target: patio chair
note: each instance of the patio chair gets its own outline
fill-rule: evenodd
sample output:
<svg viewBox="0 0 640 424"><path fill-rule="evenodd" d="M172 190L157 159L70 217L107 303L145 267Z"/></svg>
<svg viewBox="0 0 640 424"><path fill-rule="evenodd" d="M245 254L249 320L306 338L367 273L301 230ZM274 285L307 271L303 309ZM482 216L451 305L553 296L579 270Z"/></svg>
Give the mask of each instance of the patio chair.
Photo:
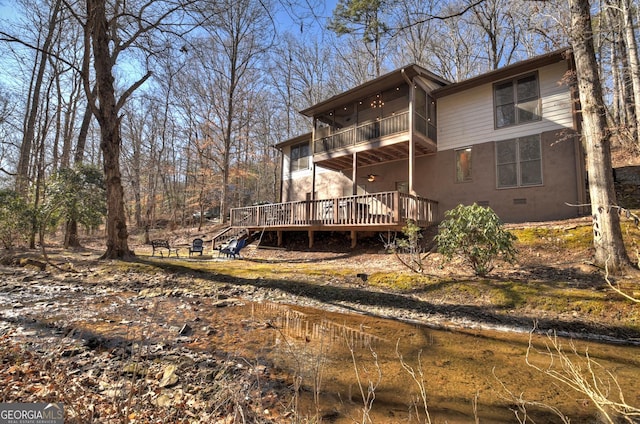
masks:
<svg viewBox="0 0 640 424"><path fill-rule="evenodd" d="M240 252L242 248L246 246L247 242L247 238L243 238L236 240L232 240L228 245L220 249L220 254L224 254L228 257L234 257L232 258L241 257Z"/></svg>
<svg viewBox="0 0 640 424"><path fill-rule="evenodd" d="M201 257L203 254L204 247L204 243L203 239L199 238L197 238L193 240L192 244L193 245L189 247L189 254L190 258L193 253L199 253Z"/></svg>
<svg viewBox="0 0 640 424"><path fill-rule="evenodd" d="M224 253L226 254L228 250L234 249L237 244L238 240L235 237L225 244L221 245L217 248L218 250L218 257L219 257Z"/></svg>

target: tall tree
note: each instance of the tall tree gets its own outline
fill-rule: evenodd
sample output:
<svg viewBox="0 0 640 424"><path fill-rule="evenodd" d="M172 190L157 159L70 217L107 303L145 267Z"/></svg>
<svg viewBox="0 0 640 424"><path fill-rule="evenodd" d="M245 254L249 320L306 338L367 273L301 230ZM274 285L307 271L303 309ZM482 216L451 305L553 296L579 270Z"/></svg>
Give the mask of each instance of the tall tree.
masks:
<svg viewBox="0 0 640 424"><path fill-rule="evenodd" d="M128 245L128 236L120 162L122 140L120 111L127 100L152 74L150 70L134 82L117 98L114 72L119 56L122 52L140 42L154 43L154 38L151 33L159 29L173 14L182 9L183 5L179 3L150 0L142 3L134 2L130 3L118 0L112 3L106 0L86 0L86 18L81 20L84 30L85 50L82 70L85 93L88 97L90 106L99 126L107 195L106 252L102 255L103 259L127 258L134 255ZM96 91L92 91L91 64L95 78ZM107 6L113 7L108 13Z"/></svg>
<svg viewBox="0 0 640 424"><path fill-rule="evenodd" d="M623 19L624 37L626 44L630 78L632 83L633 99L634 114L636 121L634 126L636 130L633 134L635 136L633 142L637 148L640 148L639 130L640 126L640 61L638 55L638 45L635 33L632 9L637 8L631 0L620 0L621 10Z"/></svg>
<svg viewBox="0 0 640 424"><path fill-rule="evenodd" d="M593 234L595 253L595 263L600 266L607 266L611 272L618 273L629 263L622 237L613 180L610 146L610 132L607 126L603 96L594 47L591 19L590 4L588 0L569 0L571 15L571 32L576 68L583 123L583 136L586 149L588 178L593 222Z"/></svg>
<svg viewBox="0 0 640 424"><path fill-rule="evenodd" d="M381 76L383 44L385 38L388 34L388 26L384 20L387 5L384 0L339 0L333 13L333 16L327 28L339 35L352 34L360 36L373 62L373 77Z"/></svg>
<svg viewBox="0 0 640 424"><path fill-rule="evenodd" d="M238 138L243 126L247 124L242 118L240 105L246 100L249 85L254 81L259 80L257 70L257 61L272 44L273 40L263 36L265 26L269 25L267 3L263 1L247 0L224 0L217 4L221 11L204 25L211 37L211 51L205 54L207 61L212 61L210 68L219 71L214 73L214 83L220 96L220 103L212 105L215 110L216 119L211 126L214 131L214 141L218 141L219 161L222 174L222 193L220 203L221 222L226 222L229 198L230 172L233 150L237 145Z"/></svg>
<svg viewBox="0 0 640 424"><path fill-rule="evenodd" d="M481 42L486 53L490 68L493 70L497 69L512 62L520 45L521 29L516 15L518 7L523 8L526 5L516 1L494 0L486 0L478 4L477 2L466 0L469 5L477 3L472 9L472 13L470 19L471 24L479 27L483 36ZM513 7L515 2L517 7Z"/></svg>
<svg viewBox="0 0 640 424"><path fill-rule="evenodd" d="M43 30L43 35L44 40L43 45L35 50L36 58L33 71L29 106L26 110L25 115L25 124L16 174L16 191L24 196L29 188L29 167L32 156L32 149L34 141L43 85L44 81L45 71L49 62L49 57L59 21L59 14L62 4L62 0L55 0L48 16L48 24Z"/></svg>

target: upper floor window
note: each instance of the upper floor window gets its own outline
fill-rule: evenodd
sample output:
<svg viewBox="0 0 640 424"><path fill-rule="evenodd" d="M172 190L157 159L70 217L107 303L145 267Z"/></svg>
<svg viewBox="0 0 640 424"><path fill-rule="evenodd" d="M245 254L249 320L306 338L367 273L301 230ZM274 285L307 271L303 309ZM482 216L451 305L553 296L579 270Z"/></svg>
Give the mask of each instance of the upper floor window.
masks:
<svg viewBox="0 0 640 424"><path fill-rule="evenodd" d="M290 172L301 170L308 169L309 165L310 150L308 142L304 142L291 147L290 160Z"/></svg>
<svg viewBox="0 0 640 424"><path fill-rule="evenodd" d="M419 133L429 138L434 141L436 141L436 107L435 100L420 86L416 85L414 91L414 129Z"/></svg>
<svg viewBox="0 0 640 424"><path fill-rule="evenodd" d="M541 120L539 92L538 75L535 73L494 84L495 124L496 128L498 128Z"/></svg>
<svg viewBox="0 0 640 424"><path fill-rule="evenodd" d="M539 185L542 185L542 164L540 135L534 135L496 142L497 188L506 188Z"/></svg>

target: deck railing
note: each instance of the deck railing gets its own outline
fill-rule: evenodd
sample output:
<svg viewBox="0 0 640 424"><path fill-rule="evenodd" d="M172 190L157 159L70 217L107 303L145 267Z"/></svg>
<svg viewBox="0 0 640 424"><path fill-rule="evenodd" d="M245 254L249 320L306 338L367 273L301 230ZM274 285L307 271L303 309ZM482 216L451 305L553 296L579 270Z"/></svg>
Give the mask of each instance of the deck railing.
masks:
<svg viewBox="0 0 640 424"><path fill-rule="evenodd" d="M347 196L337 198L269 204L231 209L231 225L235 227L251 227L255 228L284 227L332 227L401 225L412 219L419 226L426 226L434 222L437 217L437 201L394 191L361 195Z"/></svg>
<svg viewBox="0 0 640 424"><path fill-rule="evenodd" d="M378 121L371 122L347 128L339 131L331 135L325 136L315 140L314 146L314 153L322 153L342 148L386 136L408 131L409 125L408 112L404 112L383 118Z"/></svg>

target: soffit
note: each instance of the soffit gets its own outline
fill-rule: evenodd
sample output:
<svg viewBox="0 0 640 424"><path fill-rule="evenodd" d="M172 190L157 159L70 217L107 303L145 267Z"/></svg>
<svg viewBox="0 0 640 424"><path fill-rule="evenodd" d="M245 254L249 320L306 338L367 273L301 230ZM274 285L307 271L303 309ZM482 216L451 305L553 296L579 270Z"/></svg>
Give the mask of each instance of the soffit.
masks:
<svg viewBox="0 0 640 424"><path fill-rule="evenodd" d="M408 160L409 156L409 142L404 142L357 152L357 167L376 165L403 159ZM338 171L352 169L353 165L352 153L346 152L340 156L334 156L330 158L321 160L314 162L319 166ZM423 156L429 154L434 153L434 149L430 144L415 143L415 152L416 156Z"/></svg>
<svg viewBox="0 0 640 424"><path fill-rule="evenodd" d="M312 117L327 112L345 105L347 103L368 97L374 94L397 86L401 84L406 84L405 76L411 80L418 75L422 76L435 82L439 85L449 84L449 82L433 73L417 65L413 64L396 70L386 74L352 89L339 94L299 112L305 116Z"/></svg>

